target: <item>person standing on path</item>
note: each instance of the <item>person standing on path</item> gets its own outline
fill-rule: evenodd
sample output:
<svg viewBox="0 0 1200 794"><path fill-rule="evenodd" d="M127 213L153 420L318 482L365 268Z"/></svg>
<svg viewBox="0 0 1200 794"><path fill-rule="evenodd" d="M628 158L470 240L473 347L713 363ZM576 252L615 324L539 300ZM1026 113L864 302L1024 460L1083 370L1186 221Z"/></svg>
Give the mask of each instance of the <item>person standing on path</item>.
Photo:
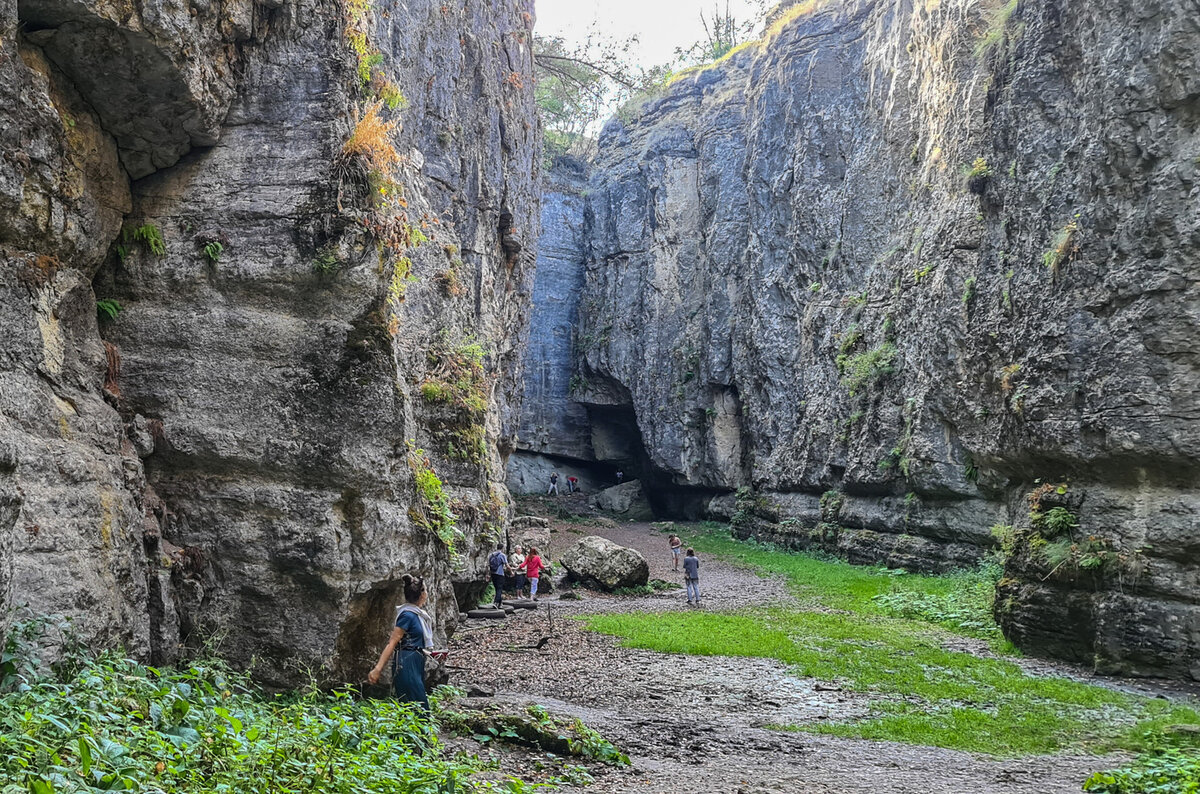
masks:
<svg viewBox="0 0 1200 794"><path fill-rule="evenodd" d="M546 495L548 495L552 493L557 496L558 494L557 484L559 476L557 472L552 472L550 479L550 485Z"/></svg>
<svg viewBox="0 0 1200 794"><path fill-rule="evenodd" d="M494 597L494 608L501 608L503 603L503 592L508 564L508 560L503 549L503 544L498 544L495 551L488 557L488 566L495 592Z"/></svg>
<svg viewBox="0 0 1200 794"><path fill-rule="evenodd" d="M398 653L393 669L393 689L398 700L420 704L427 713L429 704L425 686L425 649L432 647L432 619L422 608L428 599L423 579L404 574L402 579L405 602L399 609L391 636L377 663L368 676L368 681L374 685L378 682L389 659Z"/></svg>
<svg viewBox="0 0 1200 794"><path fill-rule="evenodd" d="M674 571L678 573L682 546L681 540L677 535L671 534L668 538L668 544L671 551L673 559Z"/></svg>
<svg viewBox="0 0 1200 794"><path fill-rule="evenodd" d="M569 493L573 493L578 491L578 479L572 475L567 478Z"/></svg>
<svg viewBox="0 0 1200 794"><path fill-rule="evenodd" d="M534 601L538 600L537 595L540 573L544 565L544 563L536 547L530 547L529 554L525 559L525 570L530 586L531 597Z"/></svg>
<svg viewBox="0 0 1200 794"><path fill-rule="evenodd" d="M616 481L619 486L623 481L624 474L622 470L618 470L615 474Z"/></svg>
<svg viewBox="0 0 1200 794"><path fill-rule="evenodd" d="M699 578L698 575L699 561L692 548L688 548L683 562L685 575L685 584L687 592L688 604L694 603L699 606L700 600Z"/></svg>

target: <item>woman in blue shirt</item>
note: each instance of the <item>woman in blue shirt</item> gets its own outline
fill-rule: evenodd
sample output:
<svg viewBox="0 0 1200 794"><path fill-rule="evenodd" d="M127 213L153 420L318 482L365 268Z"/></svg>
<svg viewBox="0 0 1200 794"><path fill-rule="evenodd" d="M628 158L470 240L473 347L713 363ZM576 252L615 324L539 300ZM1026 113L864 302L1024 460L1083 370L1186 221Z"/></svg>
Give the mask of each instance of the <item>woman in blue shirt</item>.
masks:
<svg viewBox="0 0 1200 794"><path fill-rule="evenodd" d="M401 700L421 704L427 712L429 705L424 681L425 661L424 649L432 646L432 619L422 608L428 599L423 579L405 575L402 579L406 604L399 609L394 629L384 650L367 678L373 684L378 682L389 658L398 651L397 663L394 668L393 685L396 696Z"/></svg>

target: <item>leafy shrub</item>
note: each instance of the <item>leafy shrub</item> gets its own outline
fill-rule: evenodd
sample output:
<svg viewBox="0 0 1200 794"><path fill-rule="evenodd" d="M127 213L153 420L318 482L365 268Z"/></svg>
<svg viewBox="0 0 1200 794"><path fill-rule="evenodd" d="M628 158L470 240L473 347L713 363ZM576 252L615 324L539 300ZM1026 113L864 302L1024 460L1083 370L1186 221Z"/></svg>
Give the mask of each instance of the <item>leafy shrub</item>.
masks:
<svg viewBox="0 0 1200 794"><path fill-rule="evenodd" d="M22 677L16 689L0 696L0 776L8 790L40 794L125 790L171 794L221 792L290 791L458 791L481 766L478 761L446 758L424 715L410 705L391 700L361 700L349 691L322 692L314 688L302 693L270 696L257 690L247 677L231 671L219 661L200 660L183 670L155 669L111 653L78 658L72 667L37 677Z"/></svg>
<svg viewBox="0 0 1200 794"><path fill-rule="evenodd" d="M1153 756L1141 758L1126 767L1093 773L1083 785L1083 791L1101 794L1195 794L1200 791L1200 754L1190 753L1172 749Z"/></svg>
<svg viewBox="0 0 1200 794"><path fill-rule="evenodd" d="M1076 515L1064 507L1059 506L1052 508L1038 519L1037 523L1043 535L1049 538L1061 535L1069 535L1079 524Z"/></svg>
<svg viewBox="0 0 1200 794"><path fill-rule="evenodd" d="M991 614L995 593L995 587L1001 576L1001 566L988 562L973 570L945 574L944 579L953 583L953 588L939 592L927 592L905 589L874 596L873 601L887 612L898 617L921 620L938 624L968 635L990 639L1000 639L1000 631Z"/></svg>

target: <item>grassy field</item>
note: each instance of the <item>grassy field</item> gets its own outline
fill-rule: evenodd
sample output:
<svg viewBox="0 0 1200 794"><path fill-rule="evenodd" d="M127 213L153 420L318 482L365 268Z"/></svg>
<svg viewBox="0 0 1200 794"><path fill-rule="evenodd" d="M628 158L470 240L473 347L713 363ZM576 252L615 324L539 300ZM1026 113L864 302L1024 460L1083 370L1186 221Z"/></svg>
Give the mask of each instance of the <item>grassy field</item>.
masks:
<svg viewBox="0 0 1200 794"><path fill-rule="evenodd" d="M642 613L585 617L590 629L623 638L624 645L673 653L774 658L792 667L799 676L837 683L845 689L872 695L872 716L864 721L778 726L783 729L937 746L1004 756L1050 753L1068 748L1101 751L1119 748L1141 750L1171 742L1171 725L1200 725L1200 715L1192 706L1136 696L1062 678L1034 676L1024 672L1012 659L978 656L943 648L956 635L986 638L999 648L998 633L990 615L990 594L994 573L986 570L945 576L902 574L804 555L780 552L730 539L727 531L708 526L695 528L684 537L700 553L713 555L787 577L802 606L728 612Z"/></svg>

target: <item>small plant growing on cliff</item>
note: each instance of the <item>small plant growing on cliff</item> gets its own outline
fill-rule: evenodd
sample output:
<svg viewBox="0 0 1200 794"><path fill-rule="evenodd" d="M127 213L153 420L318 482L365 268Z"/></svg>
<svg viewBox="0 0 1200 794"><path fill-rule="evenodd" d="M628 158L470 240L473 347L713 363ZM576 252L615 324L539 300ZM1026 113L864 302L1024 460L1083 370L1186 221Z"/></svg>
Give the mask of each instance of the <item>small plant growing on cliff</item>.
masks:
<svg viewBox="0 0 1200 794"><path fill-rule="evenodd" d="M894 362L897 352L896 346L890 342L885 342L872 349L847 358L844 363L844 375L842 382L852 396L865 388L869 387L895 372Z"/></svg>
<svg viewBox="0 0 1200 794"><path fill-rule="evenodd" d="M389 110L402 110L407 107L408 101L406 97L396 85L390 81L383 81L377 92L379 99L386 105Z"/></svg>
<svg viewBox="0 0 1200 794"><path fill-rule="evenodd" d="M399 126L399 121L384 121L381 117L383 101L374 101L367 106L342 150L345 156L360 158L369 170L382 174L387 174L401 162L401 156L395 148L392 138Z"/></svg>
<svg viewBox="0 0 1200 794"><path fill-rule="evenodd" d="M1058 275L1062 264L1075 256L1079 249L1075 239L1078 228L1077 220L1072 220L1055 234L1050 249L1043 254L1043 264L1051 271L1054 276Z"/></svg>
<svg viewBox="0 0 1200 794"><path fill-rule="evenodd" d="M961 302L964 306L968 305L975 295L975 289L977 281L977 277L971 276L964 281L964 286L961 298Z"/></svg>
<svg viewBox="0 0 1200 794"><path fill-rule="evenodd" d="M429 460L422 449L410 449L409 464L414 476L419 506L410 511L410 518L436 534L448 548L451 554L454 554L456 540L460 534L457 530L456 517L451 510L449 500L444 490L442 482L433 469Z"/></svg>
<svg viewBox="0 0 1200 794"><path fill-rule="evenodd" d="M202 250L205 256L210 262L214 264L218 263L220 257L224 250L224 246L220 241L214 240L210 240L203 244Z"/></svg>
<svg viewBox="0 0 1200 794"><path fill-rule="evenodd" d="M977 157L970 167L965 170L965 176L967 188L974 194L981 195L985 192L988 181L993 173L984 157Z"/></svg>
<svg viewBox="0 0 1200 794"><path fill-rule="evenodd" d="M333 251L327 250L317 254L312 263L312 270L316 273L323 275L331 275L337 272L342 265Z"/></svg>
<svg viewBox="0 0 1200 794"><path fill-rule="evenodd" d="M811 293L815 294L820 292L822 288L822 284L819 282L814 282L809 285L808 289Z"/></svg>
<svg viewBox="0 0 1200 794"><path fill-rule="evenodd" d="M120 312L122 311L122 307L119 302L113 299L101 299L96 301L96 305L98 317L103 320L115 320Z"/></svg>
<svg viewBox="0 0 1200 794"><path fill-rule="evenodd" d="M914 269L912 273L914 279L914 283L919 284L923 278L927 277L935 268L935 264L927 264L927 265Z"/></svg>
<svg viewBox="0 0 1200 794"><path fill-rule="evenodd" d="M992 50L1004 40L1006 28L1010 19L1017 8L1018 0L1010 0L994 13L987 28L982 35L975 49L976 57L982 58L989 54Z"/></svg>
<svg viewBox="0 0 1200 794"><path fill-rule="evenodd" d="M435 276L438 285L447 297L460 297L466 293L466 289L463 285L456 266L452 265ZM462 261L456 259L456 263Z"/></svg>
<svg viewBox="0 0 1200 794"><path fill-rule="evenodd" d="M144 224L135 228L125 227L121 234L121 242L116 245L115 249L119 260L123 262L127 257L130 251L130 245L135 242L143 244L150 252L157 256L165 255L165 241L158 227L153 224Z"/></svg>

